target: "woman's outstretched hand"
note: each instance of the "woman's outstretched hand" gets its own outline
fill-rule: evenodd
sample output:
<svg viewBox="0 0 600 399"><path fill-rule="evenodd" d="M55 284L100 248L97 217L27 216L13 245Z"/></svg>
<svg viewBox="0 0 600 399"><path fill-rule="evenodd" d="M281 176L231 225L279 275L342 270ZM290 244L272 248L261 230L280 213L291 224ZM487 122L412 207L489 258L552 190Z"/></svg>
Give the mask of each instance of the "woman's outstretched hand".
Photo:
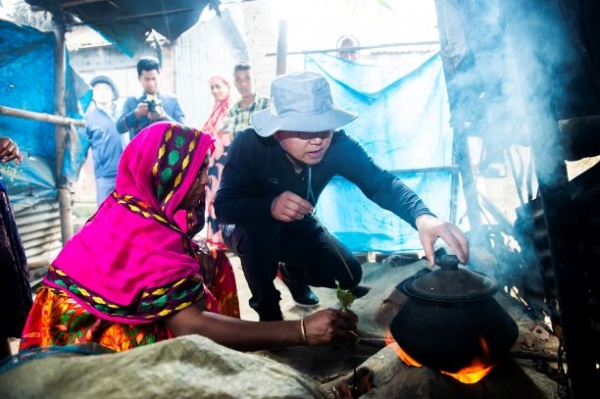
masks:
<svg viewBox="0 0 600 399"><path fill-rule="evenodd" d="M357 328L358 318L356 314L350 311L343 311L335 309L324 309L304 318L305 331L306 337L306 344L311 345L319 345L328 344L334 342L355 342L357 338Z"/></svg>

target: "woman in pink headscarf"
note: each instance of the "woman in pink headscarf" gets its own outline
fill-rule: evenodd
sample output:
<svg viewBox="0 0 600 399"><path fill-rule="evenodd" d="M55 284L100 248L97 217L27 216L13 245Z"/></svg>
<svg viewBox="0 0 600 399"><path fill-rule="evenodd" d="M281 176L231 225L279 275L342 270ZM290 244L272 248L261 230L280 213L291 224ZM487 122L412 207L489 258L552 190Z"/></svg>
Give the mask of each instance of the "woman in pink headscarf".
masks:
<svg viewBox="0 0 600 399"><path fill-rule="evenodd" d="M87 343L96 343L115 351L121 351L183 335L200 334L228 347L240 350L254 350L305 344L315 345L354 339L357 319L354 314L331 309L322 310L300 320L271 322L256 322L240 320L238 303L231 265L221 251L204 253L192 239L204 226L205 192L208 181L207 170L213 139L199 130L168 122L158 122L142 130L126 147L120 161L115 190L101 205L95 214L67 243L49 268L28 317L21 339L20 354L27 354L29 349Z"/></svg>
<svg viewBox="0 0 600 399"><path fill-rule="evenodd" d="M211 92L215 100L213 108L209 117L202 128L203 131L210 134L215 140L215 150L210 159L209 168L208 172L210 181L207 190L207 242L211 248L222 250L226 250L227 248L224 243L220 229L217 222L213 204L215 196L219 186L224 165L231 139L231 134L222 134L220 128L231 104L230 90L231 86L228 80L221 76L215 75L210 78L209 81Z"/></svg>

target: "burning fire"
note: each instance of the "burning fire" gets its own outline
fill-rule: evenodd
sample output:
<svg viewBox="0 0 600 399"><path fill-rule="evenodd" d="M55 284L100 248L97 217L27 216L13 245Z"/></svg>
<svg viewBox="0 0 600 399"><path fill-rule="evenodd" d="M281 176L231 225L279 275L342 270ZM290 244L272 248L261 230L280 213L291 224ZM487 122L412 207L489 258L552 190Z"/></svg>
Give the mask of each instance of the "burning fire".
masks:
<svg viewBox="0 0 600 399"><path fill-rule="evenodd" d="M472 363L456 372L448 372L440 369L440 373L450 376L463 383L468 384L473 384L479 381L483 378L494 368L495 364L491 364L489 361L489 346L483 337L479 337L480 344L482 348L483 352L481 357L475 356L472 361ZM385 343L392 348L406 365L416 367L420 367L424 366L414 359L398 345L392 336L390 331L386 332Z"/></svg>

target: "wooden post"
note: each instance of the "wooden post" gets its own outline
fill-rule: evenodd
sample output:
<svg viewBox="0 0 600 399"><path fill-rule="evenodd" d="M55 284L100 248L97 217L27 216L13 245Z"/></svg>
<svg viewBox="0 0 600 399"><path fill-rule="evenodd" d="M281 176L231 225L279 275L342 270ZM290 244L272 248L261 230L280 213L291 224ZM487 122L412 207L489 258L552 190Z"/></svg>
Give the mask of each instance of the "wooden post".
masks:
<svg viewBox="0 0 600 399"><path fill-rule="evenodd" d="M63 168L66 146L66 125L60 124L55 124L55 142L56 166L55 173L59 207L59 212L61 224L61 233L63 246L73 235L73 230L71 214L71 197L70 190L67 179L63 174ZM54 50L55 66L54 70L55 74L55 113L59 116L66 116L65 89L66 64L65 53L66 49L65 42L65 28L64 23L59 20L60 16L54 15L54 25L55 45Z"/></svg>
<svg viewBox="0 0 600 399"><path fill-rule="evenodd" d="M472 163L469 150L467 133L464 124L460 122L465 120L469 111L460 105L461 91L469 88L460 87L456 82L460 80L460 72L457 67L462 56L458 51L455 44L450 43L457 38L451 37L453 26L447 26L448 21L457 18L451 12L447 1L435 0L439 28L441 48L441 55L449 101L451 116L451 123L454 135L453 150L453 163L458 166L462 179L470 230L474 234L470 234L471 245L485 245L478 241L483 241L484 235L475 177L472 167Z"/></svg>
<svg viewBox="0 0 600 399"><path fill-rule="evenodd" d="M287 69L287 21L284 19L280 19L279 24L278 38L277 53L277 75L285 74Z"/></svg>

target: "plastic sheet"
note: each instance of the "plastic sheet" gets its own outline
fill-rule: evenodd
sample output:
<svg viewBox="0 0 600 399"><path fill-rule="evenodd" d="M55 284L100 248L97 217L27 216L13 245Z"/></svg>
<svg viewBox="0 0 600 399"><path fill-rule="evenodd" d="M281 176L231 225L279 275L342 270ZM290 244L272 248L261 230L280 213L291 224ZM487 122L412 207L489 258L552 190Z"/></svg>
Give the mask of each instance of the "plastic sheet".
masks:
<svg viewBox="0 0 600 399"><path fill-rule="evenodd" d="M305 69L323 74L330 82L334 102L343 108L359 112L359 117L343 129L360 143L379 166L394 172L410 187L414 189L436 215L449 221L451 217L451 192L452 172L436 169L430 172L406 173L402 171L426 168L438 168L452 165L452 130L450 124L450 113L441 58L438 52L417 65L400 65L392 67L382 67L349 62L327 54L306 55ZM390 212L380 208L365 197L353 184L339 177L333 179L320 197L316 214L326 227L353 251L395 252L421 250L421 245L415 230Z"/></svg>

